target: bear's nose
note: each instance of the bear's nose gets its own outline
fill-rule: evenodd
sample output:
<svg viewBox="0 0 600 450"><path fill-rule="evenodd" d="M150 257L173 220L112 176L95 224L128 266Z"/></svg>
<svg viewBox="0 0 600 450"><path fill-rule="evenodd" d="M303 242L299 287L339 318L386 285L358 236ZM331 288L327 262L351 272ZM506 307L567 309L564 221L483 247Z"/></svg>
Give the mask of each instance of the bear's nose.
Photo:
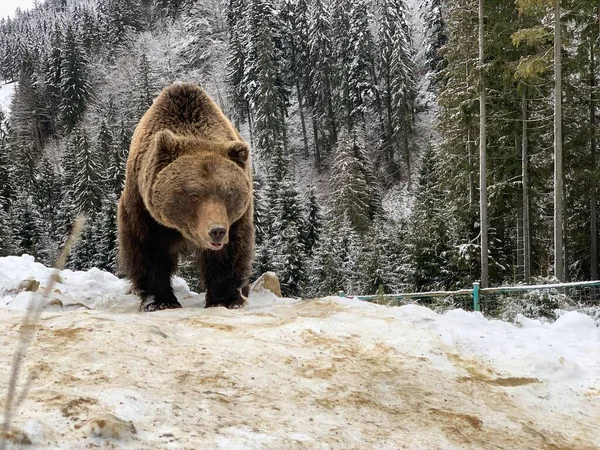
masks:
<svg viewBox="0 0 600 450"><path fill-rule="evenodd" d="M226 228L225 228L221 226L215 226L210 229L209 234L213 242L217 243L222 241L225 236L227 232Z"/></svg>

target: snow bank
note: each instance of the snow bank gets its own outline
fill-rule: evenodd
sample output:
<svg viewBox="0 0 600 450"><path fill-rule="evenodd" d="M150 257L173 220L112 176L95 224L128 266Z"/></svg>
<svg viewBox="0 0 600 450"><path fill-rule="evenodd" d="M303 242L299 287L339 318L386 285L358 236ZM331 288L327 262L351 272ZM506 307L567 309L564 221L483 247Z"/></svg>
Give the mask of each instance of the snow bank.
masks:
<svg viewBox="0 0 600 450"><path fill-rule="evenodd" d="M138 301L126 281L95 269L87 272L63 271L52 297L58 300L47 307L25 363L25 373L35 371L38 376L14 421L9 448L20 448L27 441L34 449L99 447L136 449L223 448L311 448L511 449L567 448L577 450L600 448L600 333L588 317L571 311L552 324L522 318L518 326L457 309L442 315L416 305L390 308L346 298L333 297L310 301L284 300L264 292L251 294L248 308L232 311L223 308L203 309L204 296L190 292L184 280L175 280L177 296L186 305L184 309L144 313L137 312ZM0 258L0 361L11 361L20 320L31 292L15 292L24 280L37 279L42 290L51 271L27 256ZM6 392L9 366L0 364L0 390Z"/></svg>

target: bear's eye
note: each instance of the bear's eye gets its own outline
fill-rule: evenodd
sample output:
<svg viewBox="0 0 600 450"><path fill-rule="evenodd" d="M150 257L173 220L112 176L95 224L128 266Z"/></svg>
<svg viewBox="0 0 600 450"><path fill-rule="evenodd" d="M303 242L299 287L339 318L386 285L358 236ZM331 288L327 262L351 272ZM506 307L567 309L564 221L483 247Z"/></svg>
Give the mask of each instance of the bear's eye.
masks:
<svg viewBox="0 0 600 450"><path fill-rule="evenodd" d="M192 202L197 202L199 199L199 195L195 193L188 193L189 197Z"/></svg>

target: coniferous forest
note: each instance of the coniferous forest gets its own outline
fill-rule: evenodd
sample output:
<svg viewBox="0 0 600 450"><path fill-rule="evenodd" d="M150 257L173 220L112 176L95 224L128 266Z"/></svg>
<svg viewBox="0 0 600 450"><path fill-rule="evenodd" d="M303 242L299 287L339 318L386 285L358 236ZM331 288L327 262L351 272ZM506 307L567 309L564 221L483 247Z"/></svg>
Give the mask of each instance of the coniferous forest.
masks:
<svg viewBox="0 0 600 450"><path fill-rule="evenodd" d="M162 88L175 81L193 81L203 86L239 128L253 148L256 238L255 276L270 269L279 275L286 296L322 296L342 290L356 294L464 288L481 277L482 234L487 236L490 285L530 283L551 278L568 281L598 279L598 148L600 87L600 8L596 0L554 0L487 0L483 1L483 53L479 48L478 0L47 0L0 22L0 88L15 90L11 102L0 114L0 256L27 253L46 265L54 262L77 213L84 212L88 219L81 239L73 251L68 268L116 270L116 207L122 187L129 142L138 120ZM555 97L559 97L562 153L559 236L560 251L556 252ZM487 227L480 220L480 157L483 143L486 157ZM182 259L179 270L193 288L201 289L187 261ZM481 122L485 122L485 141L481 140ZM485 117L479 102L485 93ZM557 253L565 264L555 265Z"/></svg>

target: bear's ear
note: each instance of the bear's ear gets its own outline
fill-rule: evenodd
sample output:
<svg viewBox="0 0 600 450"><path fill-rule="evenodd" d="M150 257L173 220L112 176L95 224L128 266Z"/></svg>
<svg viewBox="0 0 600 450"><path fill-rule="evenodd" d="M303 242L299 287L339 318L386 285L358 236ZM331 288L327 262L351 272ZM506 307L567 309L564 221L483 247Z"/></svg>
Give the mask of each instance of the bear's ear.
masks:
<svg viewBox="0 0 600 450"><path fill-rule="evenodd" d="M172 131L165 129L157 132L154 139L155 141L155 159L157 166L161 168L166 166L176 159L177 155L177 138Z"/></svg>
<svg viewBox="0 0 600 450"><path fill-rule="evenodd" d="M236 142L229 146L228 151L228 156L230 160L231 160L244 169L246 167L248 160L250 151L248 145L243 142Z"/></svg>

